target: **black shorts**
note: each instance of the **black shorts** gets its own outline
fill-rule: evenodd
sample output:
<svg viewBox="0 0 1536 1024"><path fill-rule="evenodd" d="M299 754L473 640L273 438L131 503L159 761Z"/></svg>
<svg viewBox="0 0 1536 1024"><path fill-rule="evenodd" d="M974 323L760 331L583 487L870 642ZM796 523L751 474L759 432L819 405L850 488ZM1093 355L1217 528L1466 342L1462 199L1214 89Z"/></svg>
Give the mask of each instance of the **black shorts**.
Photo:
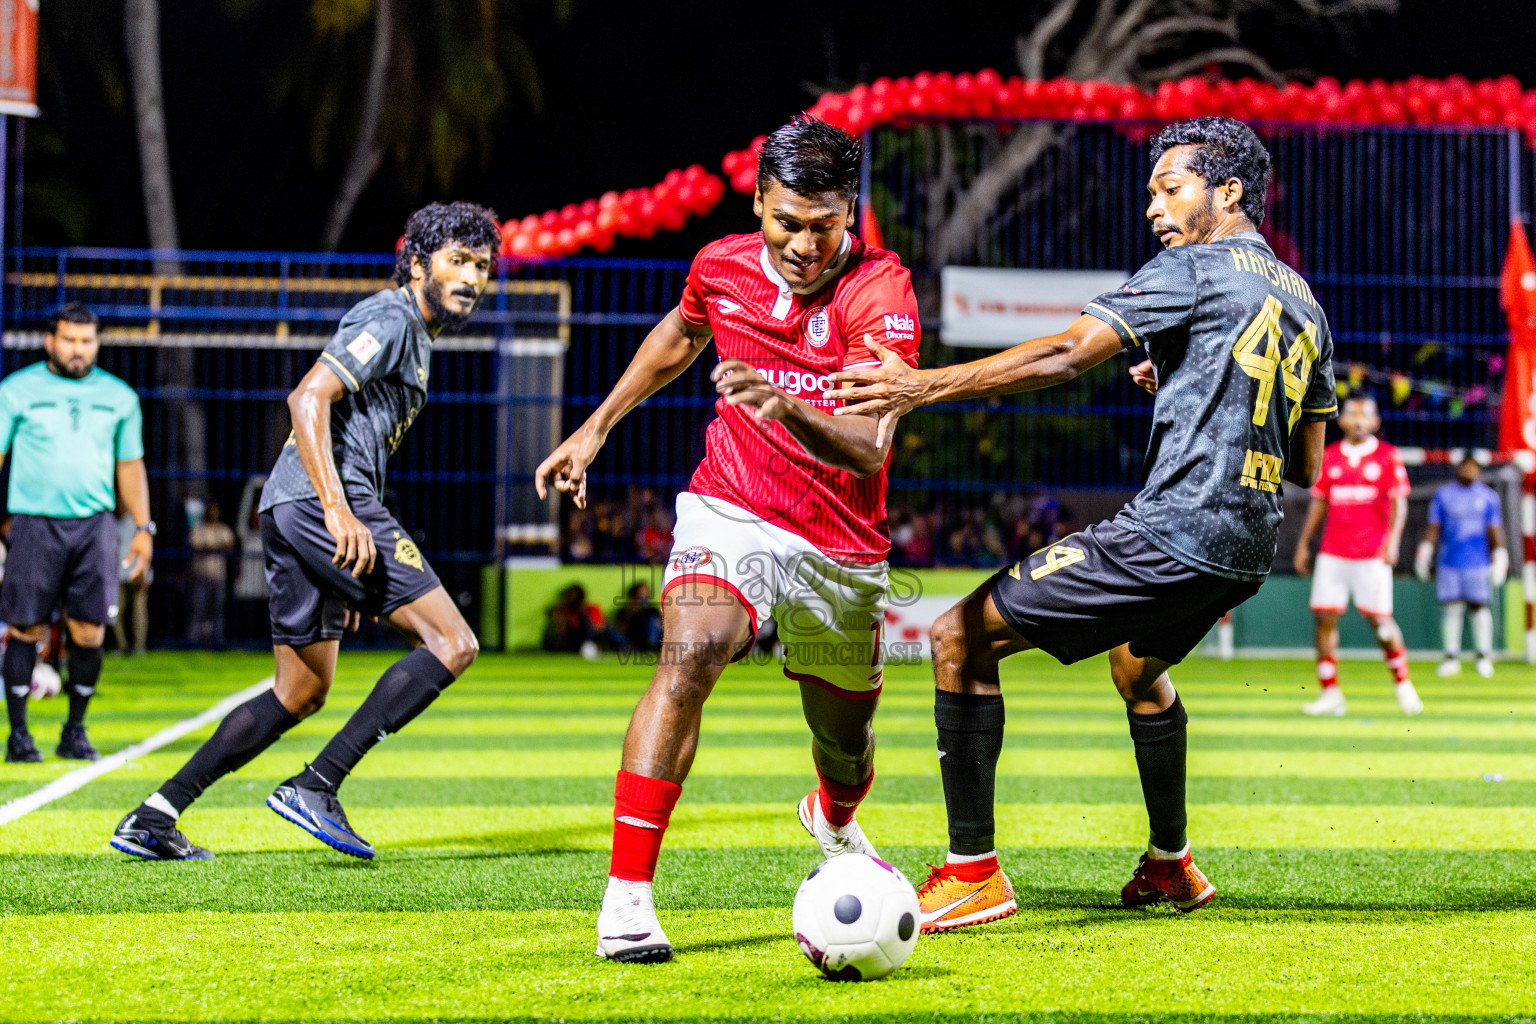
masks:
<svg viewBox="0 0 1536 1024"><path fill-rule="evenodd" d="M333 564L336 542L325 526L323 509L318 499L302 499L277 505L260 515L273 643L297 647L343 637L348 606L371 616L384 616L439 587L440 581L410 536L376 498L347 497L353 515L371 530L378 553L372 571L359 578Z"/></svg>
<svg viewBox="0 0 1536 1024"><path fill-rule="evenodd" d="M48 624L62 603L65 616L78 622L107 624L118 586L118 541L114 516L109 511L82 518L57 518L17 514L12 519L4 581L0 585L0 621L23 627Z"/></svg>
<svg viewBox="0 0 1536 1024"><path fill-rule="evenodd" d="M1002 618L1021 636L1066 665L1130 643L1132 655L1177 663L1189 654L1224 614L1256 593L1263 581L1240 581L1196 570L1172 558L1135 532L1109 520L1047 546L994 577L988 587Z"/></svg>

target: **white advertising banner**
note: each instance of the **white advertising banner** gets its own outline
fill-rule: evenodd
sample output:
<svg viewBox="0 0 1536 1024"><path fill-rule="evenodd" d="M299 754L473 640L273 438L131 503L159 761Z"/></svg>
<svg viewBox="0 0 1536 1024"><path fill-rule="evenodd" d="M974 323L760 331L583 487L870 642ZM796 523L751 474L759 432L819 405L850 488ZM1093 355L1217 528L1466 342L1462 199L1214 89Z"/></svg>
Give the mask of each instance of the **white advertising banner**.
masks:
<svg viewBox="0 0 1536 1024"><path fill-rule="evenodd" d="M1120 288L1129 277L1124 272L982 268L947 266L942 269L942 333L944 343L951 346L1008 347L1038 337L1060 333L1080 314L1084 306L1102 293Z"/></svg>

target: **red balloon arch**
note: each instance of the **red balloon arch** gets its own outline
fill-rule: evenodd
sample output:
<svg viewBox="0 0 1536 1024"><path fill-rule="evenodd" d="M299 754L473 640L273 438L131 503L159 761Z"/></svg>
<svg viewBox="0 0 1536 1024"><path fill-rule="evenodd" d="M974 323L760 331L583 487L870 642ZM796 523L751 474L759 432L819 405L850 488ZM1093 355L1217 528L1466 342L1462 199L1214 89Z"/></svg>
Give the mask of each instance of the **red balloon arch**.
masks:
<svg viewBox="0 0 1536 1024"><path fill-rule="evenodd" d="M986 68L976 73L924 72L896 79L883 77L841 93L824 93L807 112L858 135L882 125L922 120L993 118L1127 123L1127 132L1149 135L1155 123L1217 113L1250 122L1359 127L1504 127L1520 130L1528 142L1536 142L1536 90L1525 91L1513 75L1474 82L1456 74L1442 80L1414 76L1402 82L1320 79L1311 85L1192 77L1162 84L1152 93L1132 84L1063 79L1028 81ZM725 180L697 164L669 172L661 182L505 222L501 254L523 262L562 258L585 250L608 252L617 238L650 238L660 231L680 231L689 216L705 216L722 200L727 186L742 194L754 191L758 151L766 137L758 136L748 147L727 153L721 162Z"/></svg>

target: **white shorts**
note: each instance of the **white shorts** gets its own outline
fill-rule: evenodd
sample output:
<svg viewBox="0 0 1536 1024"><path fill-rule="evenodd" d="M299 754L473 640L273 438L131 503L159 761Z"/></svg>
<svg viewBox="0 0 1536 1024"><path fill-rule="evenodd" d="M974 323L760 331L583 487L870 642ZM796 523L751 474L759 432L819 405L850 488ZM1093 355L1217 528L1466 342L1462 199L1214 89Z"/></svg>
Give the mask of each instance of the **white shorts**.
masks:
<svg viewBox="0 0 1536 1024"><path fill-rule="evenodd" d="M1393 615L1393 579L1391 566L1381 559L1350 559L1319 553L1316 558L1310 596L1310 608L1315 611L1344 612L1351 600L1362 614L1388 616Z"/></svg>
<svg viewBox="0 0 1536 1024"><path fill-rule="evenodd" d="M755 641L760 623L773 615L786 650L785 675L794 680L812 683L851 699L875 699L882 686L884 654L883 637L888 588L888 562L863 565L834 561L802 538L722 499L683 492L677 496L674 541L665 572L662 594L700 579L727 589L747 609ZM750 652L750 643L735 656L737 660Z"/></svg>

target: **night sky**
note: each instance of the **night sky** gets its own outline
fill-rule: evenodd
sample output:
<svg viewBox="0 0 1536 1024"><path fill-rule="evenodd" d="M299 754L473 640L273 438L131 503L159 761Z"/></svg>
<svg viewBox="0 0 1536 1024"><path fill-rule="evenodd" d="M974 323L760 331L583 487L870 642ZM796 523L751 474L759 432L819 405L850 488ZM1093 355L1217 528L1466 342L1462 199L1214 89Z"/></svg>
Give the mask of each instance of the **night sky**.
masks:
<svg viewBox="0 0 1536 1024"><path fill-rule="evenodd" d="M467 198L491 205L505 218L656 181L670 168L697 162L718 173L718 158L812 103L817 85L835 87L927 69L1018 71L1012 42L1045 4L884 2L795 5L575 2L569 20L557 20L552 2L520 4L517 24L537 63L546 102L540 114L518 97L506 104L486 152L466 160L449 194L387 162L355 210L343 249L388 249L410 210L435 198ZM168 124L182 243L190 248L314 249L343 161L315 167L301 108L276 100L269 82L277 62L298 60L310 0L161 0ZM121 40L121 6L112 0L44 0L41 99L45 120L27 125L23 237L34 244L142 245L147 243ZM1536 84L1536 4L1526 0L1405 0L1396 19L1375 17L1347 41L1300 24L1256 23L1249 42L1281 70L1303 67L1342 78L1514 74L1528 86ZM715 213L677 235L620 243L615 255L686 257L711 236L752 226L746 200L730 192ZM357 91L364 89L366 48L357 48ZM80 18L103 18L92 33ZM208 15L219 6L242 17Z"/></svg>

